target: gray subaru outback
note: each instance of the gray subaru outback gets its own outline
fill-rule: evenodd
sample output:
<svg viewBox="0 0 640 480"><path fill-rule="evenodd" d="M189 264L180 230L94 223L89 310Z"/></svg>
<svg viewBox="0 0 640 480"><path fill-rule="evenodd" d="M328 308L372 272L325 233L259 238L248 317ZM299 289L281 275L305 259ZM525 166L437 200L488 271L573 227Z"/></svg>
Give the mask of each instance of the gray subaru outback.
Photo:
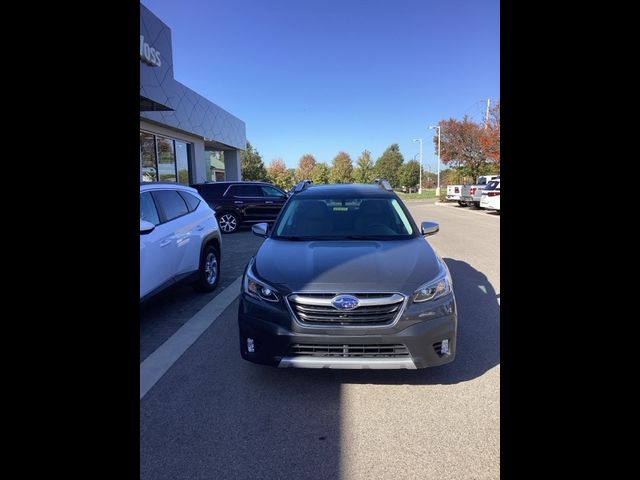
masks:
<svg viewBox="0 0 640 480"><path fill-rule="evenodd" d="M240 352L243 358L251 362L282 367L368 369L415 369L446 364L455 358L458 315L448 267L423 237L439 232L439 224L423 221L419 229L406 207L385 180L375 184L313 185L305 181L296 186L271 229L266 223L254 225L253 232L266 239L244 272L239 312Z"/></svg>

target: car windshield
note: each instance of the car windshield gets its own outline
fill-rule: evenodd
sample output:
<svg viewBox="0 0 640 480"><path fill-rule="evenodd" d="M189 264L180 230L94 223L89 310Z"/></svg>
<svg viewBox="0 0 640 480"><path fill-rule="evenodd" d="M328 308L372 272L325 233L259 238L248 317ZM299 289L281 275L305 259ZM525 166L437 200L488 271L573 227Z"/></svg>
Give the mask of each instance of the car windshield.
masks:
<svg viewBox="0 0 640 480"><path fill-rule="evenodd" d="M492 190L496 189L499 185L500 182L495 180L490 182L489 182L485 188L485 190Z"/></svg>
<svg viewBox="0 0 640 480"><path fill-rule="evenodd" d="M286 206L277 224L272 238L288 240L304 240L308 239L321 240L348 239L406 239L414 236L414 230L406 212L395 198L339 198L333 199L293 198Z"/></svg>

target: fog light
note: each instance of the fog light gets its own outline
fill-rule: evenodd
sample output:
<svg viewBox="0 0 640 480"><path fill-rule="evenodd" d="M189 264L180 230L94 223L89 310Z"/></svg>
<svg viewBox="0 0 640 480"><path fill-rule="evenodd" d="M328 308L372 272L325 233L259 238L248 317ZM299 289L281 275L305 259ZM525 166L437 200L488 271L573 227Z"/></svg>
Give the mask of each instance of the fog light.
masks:
<svg viewBox="0 0 640 480"><path fill-rule="evenodd" d="M449 354L449 341L450 340L446 339L442 341L441 348L441 354L444 355Z"/></svg>
<svg viewBox="0 0 640 480"><path fill-rule="evenodd" d="M255 347L254 340L251 338L247 338L247 349L249 353L254 353L255 351Z"/></svg>

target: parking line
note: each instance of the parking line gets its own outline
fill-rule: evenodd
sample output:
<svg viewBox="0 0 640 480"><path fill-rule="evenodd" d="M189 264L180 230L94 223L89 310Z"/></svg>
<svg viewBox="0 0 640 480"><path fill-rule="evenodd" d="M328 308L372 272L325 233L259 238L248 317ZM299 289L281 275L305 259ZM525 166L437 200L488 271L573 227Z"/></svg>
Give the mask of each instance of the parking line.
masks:
<svg viewBox="0 0 640 480"><path fill-rule="evenodd" d="M500 218L500 215L487 215L487 213L491 213L491 210L486 209L481 211L479 210L471 210L470 206L469 208L460 207L459 210L464 211L475 214L484 215L487 217ZM458 208L455 204L451 203L436 202L435 205L439 206L443 206L449 208L453 208L458 210Z"/></svg>
<svg viewBox="0 0 640 480"><path fill-rule="evenodd" d="M242 278L242 274L233 283L228 286L199 311L166 341L140 364L140 401L147 393L182 355L218 317L239 295Z"/></svg>

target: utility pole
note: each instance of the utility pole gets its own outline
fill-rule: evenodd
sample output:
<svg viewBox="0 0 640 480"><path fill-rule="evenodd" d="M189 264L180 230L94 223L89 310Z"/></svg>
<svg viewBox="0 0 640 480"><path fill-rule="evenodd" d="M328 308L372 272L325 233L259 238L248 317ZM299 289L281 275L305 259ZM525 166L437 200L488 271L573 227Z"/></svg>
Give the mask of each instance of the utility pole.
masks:
<svg viewBox="0 0 640 480"><path fill-rule="evenodd" d="M487 105L485 119L485 129L487 129L488 125L489 118L490 100L490 98L488 98L487 101Z"/></svg>
<svg viewBox="0 0 640 480"><path fill-rule="evenodd" d="M438 135L438 157L437 172L438 170L437 176L437 180L436 197L439 198L440 192L440 163L441 159L440 152L440 132L441 128L440 125L435 125L433 126L429 126L429 129L437 129Z"/></svg>
<svg viewBox="0 0 640 480"><path fill-rule="evenodd" d="M421 194L422 192L422 143L422 139L413 139L413 142L419 142L420 149L419 153L420 157L420 162L419 181L419 188L418 193ZM414 158L415 160L415 155Z"/></svg>

